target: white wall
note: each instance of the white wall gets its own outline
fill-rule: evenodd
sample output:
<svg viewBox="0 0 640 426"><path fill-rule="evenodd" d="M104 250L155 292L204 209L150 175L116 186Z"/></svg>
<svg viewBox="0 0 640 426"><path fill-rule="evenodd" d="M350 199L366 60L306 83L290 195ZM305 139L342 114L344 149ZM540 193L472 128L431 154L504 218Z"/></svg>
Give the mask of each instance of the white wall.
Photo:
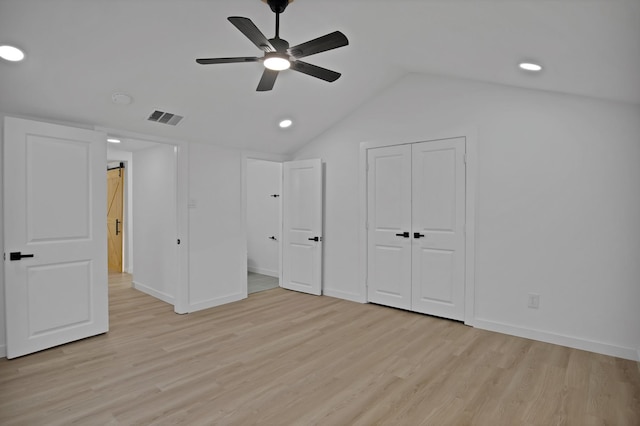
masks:
<svg viewBox="0 0 640 426"><path fill-rule="evenodd" d="M189 237L187 242L189 249L189 291L188 298L189 312L246 298L246 237L243 227L242 202L242 155L240 151L199 144L191 144L189 148Z"/></svg>
<svg viewBox="0 0 640 426"><path fill-rule="evenodd" d="M279 246L281 222L280 217L280 208L282 197L271 197L272 194L281 195L282 170L282 163L252 159L247 159L246 171L247 223L247 266L249 271L276 277L279 277ZM277 240L271 240L269 236L274 236Z"/></svg>
<svg viewBox="0 0 640 426"><path fill-rule="evenodd" d="M124 259L123 270L129 273L133 273L133 240L132 238L133 232L133 169L134 169L132 152L121 151L113 148L108 143L107 150L107 161L116 161L125 163L124 174L125 172L124 205L124 240L123 244L124 248Z"/></svg>
<svg viewBox="0 0 640 426"><path fill-rule="evenodd" d="M137 289L172 304L175 302L177 276L177 237L176 233L177 221L176 190L177 179L176 156L173 146L160 144L155 147L133 152L133 161L135 165L133 172L133 197L135 204L133 211L133 254L136 261L133 277L133 285Z"/></svg>
<svg viewBox="0 0 640 426"><path fill-rule="evenodd" d="M478 157L476 223L475 326L634 359L640 346L640 189L640 107L636 106L455 79L418 75L408 75L297 153L295 159L322 158L326 163L326 226L325 231L324 288L327 293L351 299L365 298L358 277L358 215L359 143L367 141L415 142L464 127L475 127ZM527 309L527 296L529 292L541 294L539 310Z"/></svg>

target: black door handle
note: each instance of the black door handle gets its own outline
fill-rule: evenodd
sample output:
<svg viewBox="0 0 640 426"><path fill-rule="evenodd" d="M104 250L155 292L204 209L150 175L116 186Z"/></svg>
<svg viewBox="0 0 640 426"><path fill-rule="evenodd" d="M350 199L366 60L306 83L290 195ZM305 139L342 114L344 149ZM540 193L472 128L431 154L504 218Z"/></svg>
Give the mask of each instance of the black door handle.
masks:
<svg viewBox="0 0 640 426"><path fill-rule="evenodd" d="M408 238L410 237L410 233L408 232L402 232L404 233L395 234L396 236L405 237L403 238Z"/></svg>
<svg viewBox="0 0 640 426"><path fill-rule="evenodd" d="M307 239L311 241L315 241L317 242L322 240L321 237L311 237L313 238L309 238Z"/></svg>
<svg viewBox="0 0 640 426"><path fill-rule="evenodd" d="M274 241L277 240L275 236L270 236L269 239L274 240Z"/></svg>
<svg viewBox="0 0 640 426"><path fill-rule="evenodd" d="M425 237L425 235L423 234L418 233L420 232L414 232L413 236L414 236L415 239L422 238L420 237Z"/></svg>
<svg viewBox="0 0 640 426"><path fill-rule="evenodd" d="M13 261L20 260L23 258L33 258L34 256L34 254L23 254L20 252L11 252L10 255L10 260Z"/></svg>
<svg viewBox="0 0 640 426"><path fill-rule="evenodd" d="M119 226L120 222L119 219L116 219L115 224L115 234L116 236L119 235L120 231L119 230Z"/></svg>

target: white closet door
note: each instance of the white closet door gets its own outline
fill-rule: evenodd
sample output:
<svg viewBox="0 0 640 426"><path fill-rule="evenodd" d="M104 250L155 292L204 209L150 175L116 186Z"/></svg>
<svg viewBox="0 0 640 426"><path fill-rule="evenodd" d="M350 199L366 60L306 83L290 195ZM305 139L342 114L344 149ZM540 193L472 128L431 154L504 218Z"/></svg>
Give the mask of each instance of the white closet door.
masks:
<svg viewBox="0 0 640 426"><path fill-rule="evenodd" d="M283 216L282 287L289 289L317 295L321 295L322 287L322 166L320 159L284 162L283 195Z"/></svg>
<svg viewBox="0 0 640 426"><path fill-rule="evenodd" d="M367 269L368 301L404 309L411 309L411 145L400 145L368 150L368 271Z"/></svg>
<svg viewBox="0 0 640 426"><path fill-rule="evenodd" d="M413 195L412 218L413 255L412 264L412 310L433 315L464 321L465 241L465 138L452 139L412 144L412 191Z"/></svg>
<svg viewBox="0 0 640 426"><path fill-rule="evenodd" d="M14 118L5 118L4 155L5 259L5 283L8 359L105 332L108 330L108 302L106 220L106 135L98 132Z"/></svg>

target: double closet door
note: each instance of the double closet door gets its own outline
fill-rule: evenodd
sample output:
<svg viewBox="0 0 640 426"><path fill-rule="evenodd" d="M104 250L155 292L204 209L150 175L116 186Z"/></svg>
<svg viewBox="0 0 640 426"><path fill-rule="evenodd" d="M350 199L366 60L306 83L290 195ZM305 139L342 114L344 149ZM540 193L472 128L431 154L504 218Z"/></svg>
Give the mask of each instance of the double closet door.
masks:
<svg viewBox="0 0 640 426"><path fill-rule="evenodd" d="M370 149L367 154L368 239L367 256L367 294L370 302L457 320L464 320L465 258L465 138L457 138Z"/></svg>

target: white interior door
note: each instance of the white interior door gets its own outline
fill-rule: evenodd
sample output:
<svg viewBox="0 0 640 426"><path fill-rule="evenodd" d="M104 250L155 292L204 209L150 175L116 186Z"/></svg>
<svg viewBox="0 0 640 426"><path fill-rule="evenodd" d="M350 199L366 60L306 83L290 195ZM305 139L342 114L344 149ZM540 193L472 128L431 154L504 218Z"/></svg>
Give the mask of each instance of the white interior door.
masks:
<svg viewBox="0 0 640 426"><path fill-rule="evenodd" d="M411 145L406 145L393 146L368 150L368 252L367 291L368 301L403 309L411 309Z"/></svg>
<svg viewBox="0 0 640 426"><path fill-rule="evenodd" d="M412 144L412 231L414 240L412 262L412 310L433 315L464 321L465 244L465 138L452 139Z"/></svg>
<svg viewBox="0 0 640 426"><path fill-rule="evenodd" d="M282 287L311 294L320 295L322 291L322 167L321 159L302 160L304 161L285 162L283 170L283 208L282 259Z"/></svg>
<svg viewBox="0 0 640 426"><path fill-rule="evenodd" d="M98 132L6 117L4 138L5 282L7 337L7 350L9 359L108 331L108 298L106 220L106 135Z"/></svg>

